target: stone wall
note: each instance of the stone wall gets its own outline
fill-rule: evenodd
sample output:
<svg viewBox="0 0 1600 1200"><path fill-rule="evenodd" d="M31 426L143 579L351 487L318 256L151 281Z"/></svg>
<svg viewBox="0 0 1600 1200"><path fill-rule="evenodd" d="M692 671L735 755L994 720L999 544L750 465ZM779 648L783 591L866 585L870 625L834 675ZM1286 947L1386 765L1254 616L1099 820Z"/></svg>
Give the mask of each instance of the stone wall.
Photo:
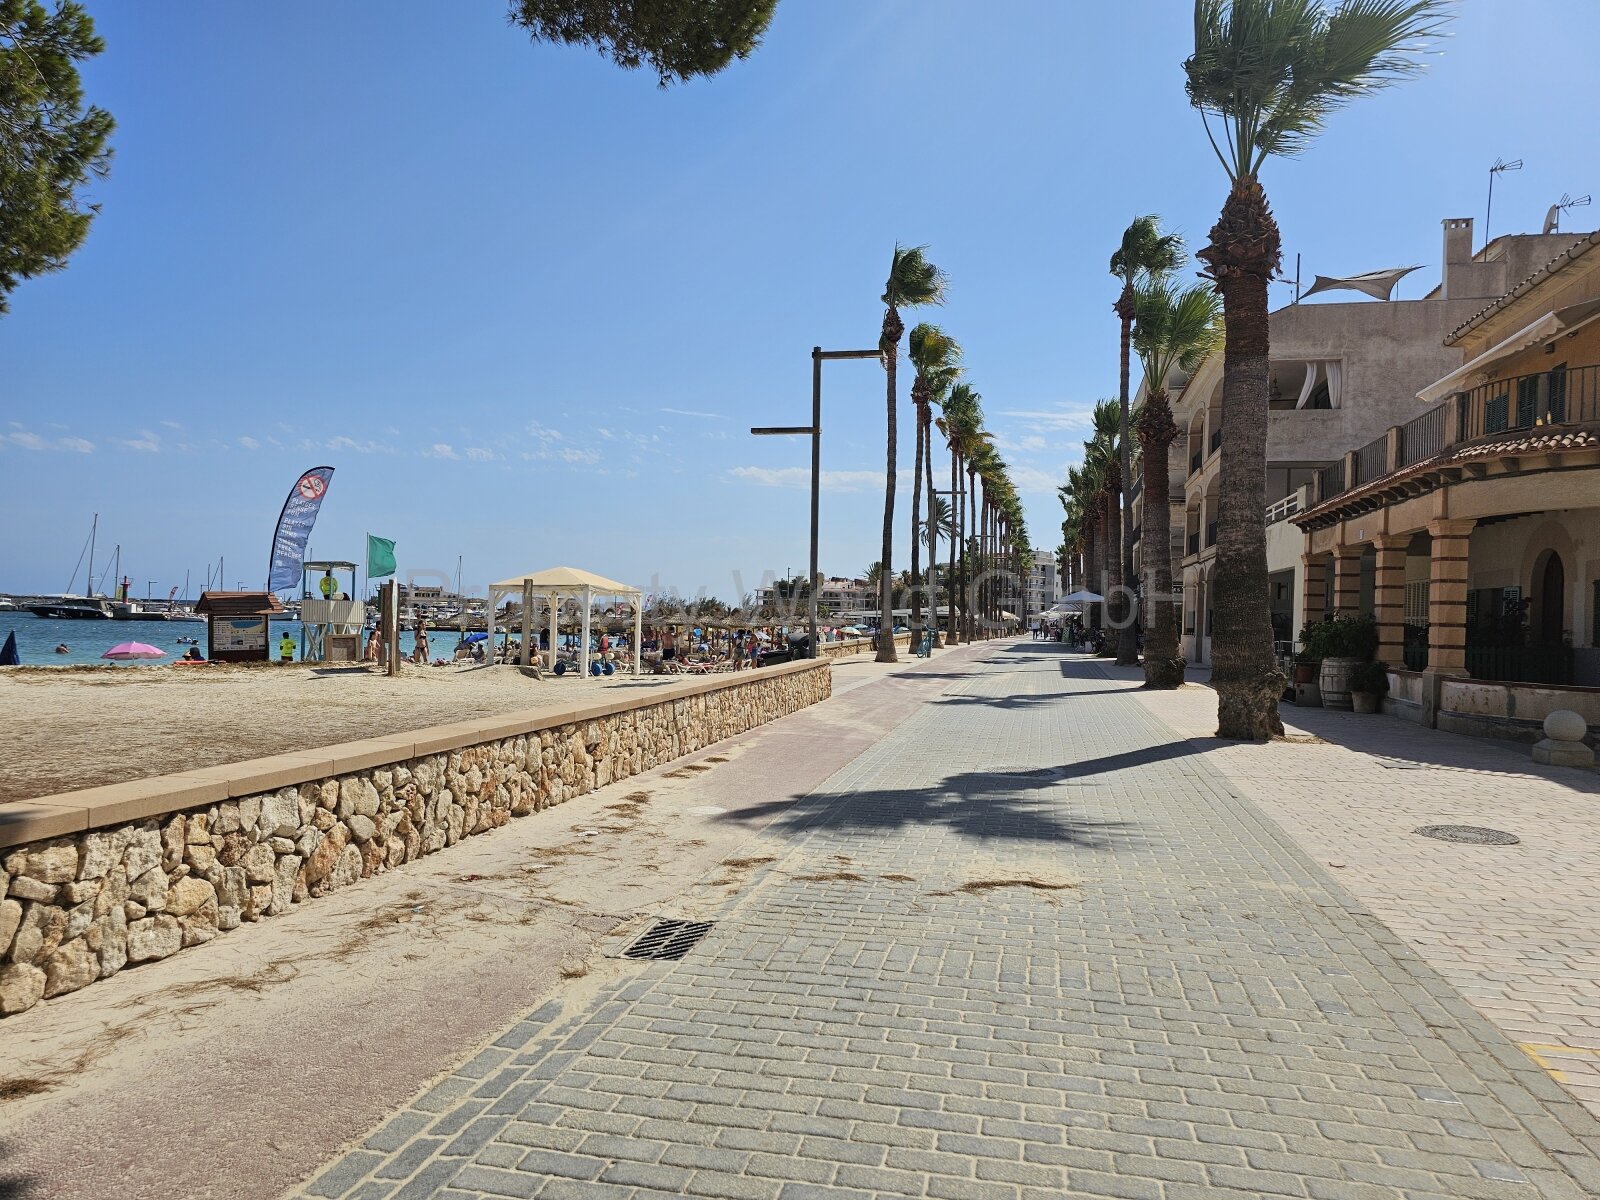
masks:
<svg viewBox="0 0 1600 1200"><path fill-rule="evenodd" d="M801 662L746 675L685 682L634 699L518 721L514 716L439 729L337 748L337 758L360 768L284 783L294 764L271 758L228 768L231 795L203 805L192 804L197 773L170 777L164 806L162 779L140 781L136 789L148 815L127 821L129 784L44 798L0 831L0 878L0 1015L14 1014L140 963L159 959L482 833L659 765L824 699L831 693L831 669L824 663ZM78 832L20 842L28 821L61 821L63 813L80 814Z"/></svg>
<svg viewBox="0 0 1600 1200"><path fill-rule="evenodd" d="M875 651L875 642L871 637L828 642L819 642L818 658L826 660L848 657ZM902 656L910 651L910 633L895 634L895 645Z"/></svg>

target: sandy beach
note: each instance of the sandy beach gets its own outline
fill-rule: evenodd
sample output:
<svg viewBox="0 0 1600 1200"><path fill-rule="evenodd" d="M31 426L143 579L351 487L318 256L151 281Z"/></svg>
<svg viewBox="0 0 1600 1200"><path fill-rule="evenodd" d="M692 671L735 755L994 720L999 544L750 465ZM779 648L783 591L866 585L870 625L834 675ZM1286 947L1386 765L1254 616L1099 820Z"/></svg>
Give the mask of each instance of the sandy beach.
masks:
<svg viewBox="0 0 1600 1200"><path fill-rule="evenodd" d="M515 667L410 667L392 680L374 668L299 666L210 667L203 669L42 668L0 672L0 802L37 798L58 792L254 758L503 713L567 707L579 699L648 689L680 681L681 677L581 679L574 675L540 681L524 677Z"/></svg>

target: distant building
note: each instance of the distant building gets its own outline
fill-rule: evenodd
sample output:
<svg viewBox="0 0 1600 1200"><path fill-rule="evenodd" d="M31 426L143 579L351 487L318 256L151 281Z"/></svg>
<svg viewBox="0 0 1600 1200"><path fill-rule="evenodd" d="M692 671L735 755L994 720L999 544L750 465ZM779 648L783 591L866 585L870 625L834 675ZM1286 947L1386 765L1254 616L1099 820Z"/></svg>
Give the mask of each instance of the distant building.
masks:
<svg viewBox="0 0 1600 1200"><path fill-rule="evenodd" d="M1033 552L1034 562L1025 582L1024 609L1020 615L1025 620L1053 606L1062 596L1058 567L1053 551L1035 548Z"/></svg>

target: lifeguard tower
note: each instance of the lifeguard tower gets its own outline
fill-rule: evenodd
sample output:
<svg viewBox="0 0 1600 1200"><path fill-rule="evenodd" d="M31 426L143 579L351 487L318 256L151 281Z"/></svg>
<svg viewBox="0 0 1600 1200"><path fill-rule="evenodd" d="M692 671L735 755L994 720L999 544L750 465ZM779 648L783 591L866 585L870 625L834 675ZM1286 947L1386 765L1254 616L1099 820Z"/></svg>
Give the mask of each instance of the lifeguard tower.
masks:
<svg viewBox="0 0 1600 1200"><path fill-rule="evenodd" d="M317 561L303 563L301 611L302 634L301 655L303 661L340 662L358 662L361 658L361 636L365 621L365 603L354 598L356 564L344 561Z"/></svg>

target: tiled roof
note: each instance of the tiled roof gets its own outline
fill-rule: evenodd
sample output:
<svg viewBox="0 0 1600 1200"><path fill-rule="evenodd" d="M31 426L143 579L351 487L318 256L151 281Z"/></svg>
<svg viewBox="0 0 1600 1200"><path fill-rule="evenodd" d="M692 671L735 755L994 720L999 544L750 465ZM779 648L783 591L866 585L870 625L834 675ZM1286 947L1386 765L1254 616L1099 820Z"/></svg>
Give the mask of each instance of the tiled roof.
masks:
<svg viewBox="0 0 1600 1200"><path fill-rule="evenodd" d="M1596 231L1576 241L1567 249L1453 330L1444 340L1445 346L1454 345L1467 333L1491 316L1573 262L1581 258L1600 245L1600 231Z"/></svg>

